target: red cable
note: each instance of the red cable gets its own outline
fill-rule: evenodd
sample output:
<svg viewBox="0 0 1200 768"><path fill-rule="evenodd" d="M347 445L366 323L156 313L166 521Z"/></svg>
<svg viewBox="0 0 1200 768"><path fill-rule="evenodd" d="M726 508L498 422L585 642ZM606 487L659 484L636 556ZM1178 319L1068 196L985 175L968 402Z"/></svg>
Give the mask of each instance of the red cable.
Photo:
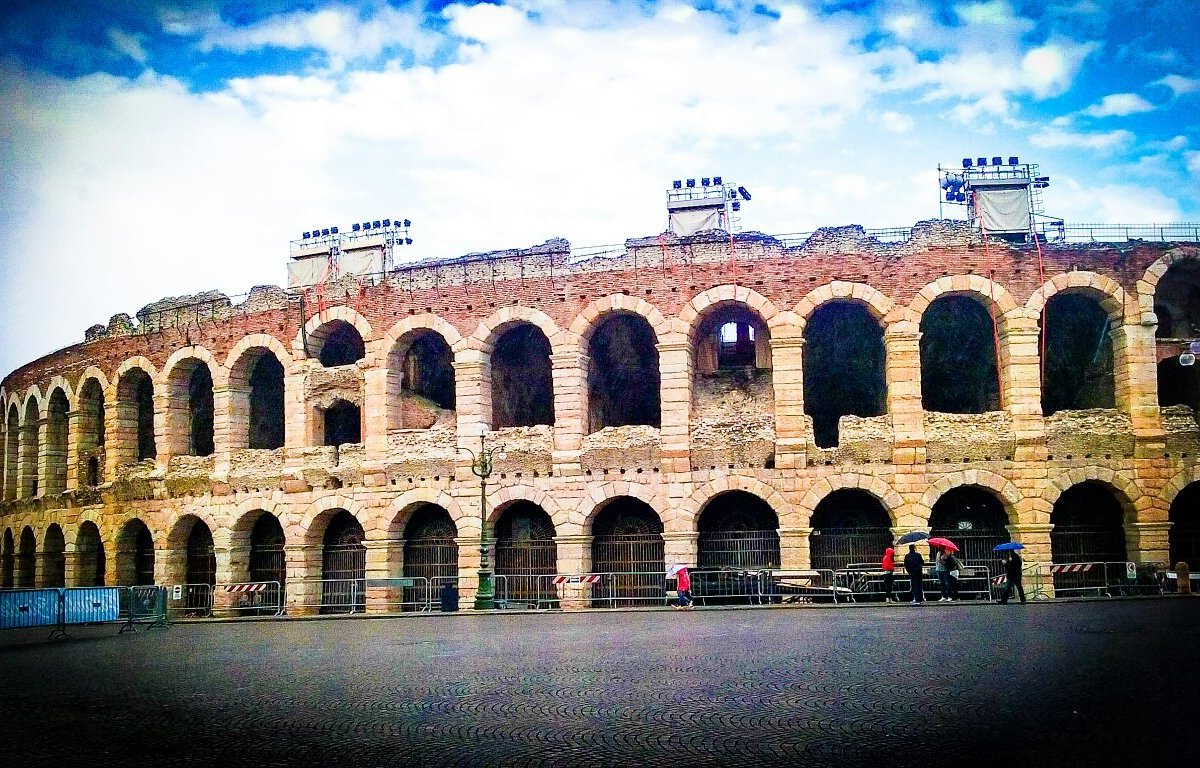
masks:
<svg viewBox="0 0 1200 768"><path fill-rule="evenodd" d="M972 191L972 197L979 220L985 249L985 265L989 271L989 295L991 303L991 312L993 328L993 335L997 374L1000 409L1004 410L1005 406L1004 402L1003 381L996 304L994 296L994 272L991 268L989 242L987 233L982 216L978 214L979 209L976 195Z"/></svg>
<svg viewBox="0 0 1200 768"><path fill-rule="evenodd" d="M1045 379L1046 349L1046 342L1048 327L1046 321L1048 307L1045 300L1045 284L1043 254L1036 231L1031 222L1031 230L1038 256L1041 304L1042 308L1040 342L1040 382L1044 388Z"/></svg>

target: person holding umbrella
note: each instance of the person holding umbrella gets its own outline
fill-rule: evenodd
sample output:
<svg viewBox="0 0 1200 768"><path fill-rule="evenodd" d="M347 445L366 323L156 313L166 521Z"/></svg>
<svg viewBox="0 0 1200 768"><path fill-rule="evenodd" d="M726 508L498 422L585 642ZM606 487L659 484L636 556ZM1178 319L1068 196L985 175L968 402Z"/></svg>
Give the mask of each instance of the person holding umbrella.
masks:
<svg viewBox="0 0 1200 768"><path fill-rule="evenodd" d="M668 566L666 575L669 578L673 576L676 577L678 597L677 603L673 607L677 609L690 609L694 608L690 587L691 587L690 575L685 565L678 564Z"/></svg>
<svg viewBox="0 0 1200 768"><path fill-rule="evenodd" d="M1020 598L1021 605L1026 603L1026 598L1022 584L1022 561L1017 550L1024 548L1021 544L1013 542L995 547L995 551L1007 551L1009 555L1005 563L1006 585L999 600L1000 604L1006 604L1015 588Z"/></svg>
<svg viewBox="0 0 1200 768"><path fill-rule="evenodd" d="M915 544L910 544L908 553L904 559L904 566L909 579L912 597L911 604L916 605L924 605L923 584L925 561L917 551Z"/></svg>
<svg viewBox="0 0 1200 768"><path fill-rule="evenodd" d="M936 559L936 571L939 581L941 596L939 601L953 601L957 596L957 579L961 565L953 553L958 550L958 546L946 538L937 537L929 539L929 544L939 550Z"/></svg>

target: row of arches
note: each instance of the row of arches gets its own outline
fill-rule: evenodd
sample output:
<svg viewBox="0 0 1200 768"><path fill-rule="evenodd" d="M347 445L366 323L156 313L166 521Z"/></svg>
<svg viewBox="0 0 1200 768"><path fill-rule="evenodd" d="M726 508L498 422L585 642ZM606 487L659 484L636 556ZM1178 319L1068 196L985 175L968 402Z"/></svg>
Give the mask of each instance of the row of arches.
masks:
<svg viewBox="0 0 1200 768"><path fill-rule="evenodd" d="M286 382L305 358L330 369L355 368L382 358L386 367L387 429L431 427L430 410L454 412L459 398L456 365L481 364L485 393L478 417L494 428L555 424L555 356L582 361L584 434L622 425L661 425L663 380L660 351L664 344L685 338L693 408L711 378L773 371L773 341L798 336L803 343L801 368L803 412L813 417L813 438L820 448L836 445L842 416L878 417L889 412L888 335L904 327L919 339L920 398L924 411L976 414L1003 409L1011 328L1032 321L1040 357L1042 415L1085 408L1114 408L1121 399L1117 386L1127 350L1115 345L1112 333L1133 314L1119 285L1097 274L1073 272L1052 281L1021 308L1004 289L976 275L943 278L922 291L909 307L900 307L866 284L834 283L816 290L789 313L778 311L767 299L741 286L722 286L695 297L678 317L669 320L651 304L619 295L588 307L565 332L539 310L502 310L469 338L433 314L408 318L381 339L374 339L368 322L348 307L336 307L309 321L289 352L274 338L260 334L242 339L222 366L202 347L185 347L171 356L161 374L143 357L121 364L110 387L104 372L89 368L76 389L62 380L8 398L4 421L4 499L29 498L66 490L69 439L75 438L79 486L103 483L107 468L168 456L209 456L217 450L217 434L225 436L224 448L281 448L287 441ZM365 387L361 382L327 402L306 404L319 426L308 439L328 445L362 442ZM1191 257L1170 263L1154 281L1156 309L1175 327L1188 327L1197 272ZM1170 358L1159 363L1159 403L1200 406L1200 374Z"/></svg>
<svg viewBox="0 0 1200 768"><path fill-rule="evenodd" d="M51 522L38 542L32 527L5 530L0 548L0 587L66 586L70 566L72 586L104 585L108 578L121 585L152 584L157 579L196 585L249 581L276 581L286 586L290 569L322 581L322 606L349 610L365 599L365 592L340 589L339 584L366 579L369 545L385 548L389 576L425 578L432 583L459 578L460 530L447 508L422 501L395 518L383 543L369 543L361 521L349 510L333 507L316 516L300 541L288 541L279 518L264 509L246 513L232 528L230 565L220 574L210 524L192 514L182 517L158 543L145 522L137 518L126 521L114 535L115 562L110 570L102 534L94 521L79 524L69 565L62 526ZM634 595L655 583L667 560L663 520L650 504L631 496L619 496L600 503L587 529L588 571L619 574L592 594L596 600ZM701 569L754 570L783 567L779 516L766 499L745 490L731 490L712 497L695 520L695 564ZM895 538L891 518L878 497L862 489L843 488L830 493L818 504L810 520L808 567L836 569L857 563L874 563ZM1061 493L1051 513L1050 548L1053 562L1122 562L1128 560L1123 503L1109 485L1086 480ZM538 504L522 498L503 505L489 531L495 554L495 572L507 579L511 598L534 595L538 577L559 573L559 532L550 514ZM931 535L947 536L960 545L965 561L999 570L992 547L1011 539L1004 503L990 489L968 484L948 490L934 503L928 523ZM1179 493L1170 507L1170 561L1200 562L1200 482L1193 482ZM158 557L167 557L166 567L155 567Z"/></svg>

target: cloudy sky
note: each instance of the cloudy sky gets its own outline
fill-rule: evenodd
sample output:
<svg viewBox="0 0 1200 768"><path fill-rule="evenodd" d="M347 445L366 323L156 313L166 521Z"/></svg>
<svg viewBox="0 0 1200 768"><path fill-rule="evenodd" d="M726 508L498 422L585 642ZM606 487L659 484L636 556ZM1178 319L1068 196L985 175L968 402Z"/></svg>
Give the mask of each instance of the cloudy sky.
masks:
<svg viewBox="0 0 1200 768"><path fill-rule="evenodd" d="M1106 0L958 2L927 0L666 1L516 0L500 3L59 0L0 3L0 324L0 374L83 337L84 328L163 297L216 289L242 295L253 285L284 283L288 244L304 230L390 216L413 219L411 258L449 257L567 237L577 247L616 243L665 229L664 191L672 179L719 174L752 190L741 227L781 235L829 225L902 226L938 215L937 164L958 165L964 156L1018 155L1052 177L1045 211L1071 222L1143 223L1200 220L1200 4L1192 0Z"/></svg>

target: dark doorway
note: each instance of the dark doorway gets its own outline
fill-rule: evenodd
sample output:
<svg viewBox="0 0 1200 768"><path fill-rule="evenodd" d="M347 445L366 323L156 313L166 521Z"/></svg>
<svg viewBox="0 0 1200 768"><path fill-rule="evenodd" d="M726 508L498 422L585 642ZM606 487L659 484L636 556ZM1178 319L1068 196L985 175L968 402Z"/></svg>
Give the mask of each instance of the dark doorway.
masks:
<svg viewBox="0 0 1200 768"><path fill-rule="evenodd" d="M814 439L819 447L834 447L839 443L838 423L841 416L852 415L865 417L878 416L886 412L885 355L883 328L862 303L846 301L834 301L823 304L813 313L805 327L803 357L805 411L813 417Z"/></svg>
<svg viewBox="0 0 1200 768"><path fill-rule="evenodd" d="M361 413L358 406L345 400L336 400L324 413L324 445L331 446L361 443Z"/></svg>
<svg viewBox="0 0 1200 768"><path fill-rule="evenodd" d="M448 583L457 585L459 549L455 540L458 534L456 526L447 510L435 504L424 504L414 510L404 529L403 562L403 576L426 579L429 584L419 584L411 588L406 588L403 599L405 610L419 610L422 603L430 599L437 599L441 588Z"/></svg>
<svg viewBox="0 0 1200 768"><path fill-rule="evenodd" d="M282 599L286 585L286 562L285 535L281 525L275 515L265 511L260 514L251 531L248 570L248 577L250 582L268 582L261 599L262 605L282 607ZM263 608L260 612L272 614L275 610Z"/></svg>
<svg viewBox="0 0 1200 768"><path fill-rule="evenodd" d="M593 589L593 605L597 607L612 607L628 605L661 605L665 597L665 587L663 526L656 512L646 503L630 497L619 497L609 501L597 514L592 525L592 572L604 574Z"/></svg>
<svg viewBox="0 0 1200 768"><path fill-rule="evenodd" d="M1058 411L1097 408L1113 408L1115 404L1115 389L1113 369L1113 348L1109 332L1110 322L1107 314L1093 298L1079 294L1057 294L1050 298L1043 313L1043 324L1045 356L1045 381L1042 394L1043 415L1048 416Z"/></svg>
<svg viewBox="0 0 1200 768"><path fill-rule="evenodd" d="M32 529L27 526L23 529L20 539L16 559L16 575L15 584L16 588L34 588L36 575L36 540Z"/></svg>
<svg viewBox="0 0 1200 768"><path fill-rule="evenodd" d="M152 535L146 525L137 518L128 522L123 528L117 544L117 578L119 586L144 586L155 584L154 575L155 555Z"/></svg>
<svg viewBox="0 0 1200 768"><path fill-rule="evenodd" d="M556 596L553 585L547 577L557 573L555 528L550 517L540 506L528 501L518 501L508 507L496 523L495 536L495 574L505 577L497 583L497 597L502 584L505 598L536 604L539 600L548 600Z"/></svg>
<svg viewBox="0 0 1200 768"><path fill-rule="evenodd" d="M214 452L214 406L212 377L207 365L198 361L190 375L188 381L188 405L189 435L188 454L198 456L208 456Z"/></svg>
<svg viewBox="0 0 1200 768"><path fill-rule="evenodd" d="M515 427L554 424L553 386L550 343L542 331L532 324L522 323L507 330L496 342L491 357L493 428Z"/></svg>
<svg viewBox="0 0 1200 768"><path fill-rule="evenodd" d="M930 537L946 537L960 547L959 558L971 565L987 567L992 576L1003 572L1003 558L993 551L994 547L1011 540L1007 529L1008 519L1002 503L991 492L976 486L959 486L944 493L933 506L930 519Z"/></svg>
<svg viewBox="0 0 1200 768"><path fill-rule="evenodd" d="M81 587L98 586L104 586L106 562L103 545L98 528L95 523L86 520L80 527L76 542L76 585Z"/></svg>
<svg viewBox="0 0 1200 768"><path fill-rule="evenodd" d="M322 367L334 367L353 364L365 356L365 345L362 337L354 326L345 321L335 320L321 327L324 334L318 357Z"/></svg>
<svg viewBox="0 0 1200 768"><path fill-rule="evenodd" d="M339 509L330 521L323 536L322 565L322 604L319 612L326 614L362 612L365 608L366 598L365 568L366 554L363 529L352 513Z"/></svg>
<svg viewBox="0 0 1200 768"><path fill-rule="evenodd" d="M852 565L869 564L874 565L879 563L887 547L892 546L893 537L889 515L881 502L869 493L860 489L840 489L826 496L818 505L811 518L810 557L812 569L838 570Z"/></svg>
<svg viewBox="0 0 1200 768"><path fill-rule="evenodd" d="M1187 562L1192 572L1200 571L1200 482L1193 482L1184 488L1173 501L1170 508L1169 519L1172 524L1169 532L1170 554L1169 566L1173 568L1180 561Z"/></svg>
<svg viewBox="0 0 1200 768"><path fill-rule="evenodd" d="M629 313L616 313L607 317L594 332L588 344L588 386L589 432L595 432L606 427L633 425L659 426L661 421L659 357L656 346L657 340L649 323L641 316Z"/></svg>
<svg viewBox="0 0 1200 768"><path fill-rule="evenodd" d="M743 491L730 491L714 497L705 506L698 519L698 569L733 569L747 571L780 568L780 550L777 515L769 504L754 494Z"/></svg>
<svg viewBox="0 0 1200 768"><path fill-rule="evenodd" d="M248 382L250 389L249 398L248 447L252 449L276 449L284 446L284 368L272 353L264 352L252 366Z"/></svg>
<svg viewBox="0 0 1200 768"><path fill-rule="evenodd" d="M59 524L55 523L48 527L44 542L42 554L43 569L42 578L42 587L47 588L58 588L66 586L65 540L63 532Z"/></svg>
<svg viewBox="0 0 1200 768"><path fill-rule="evenodd" d="M961 295L939 297L927 307L920 324L920 348L923 409L927 411L977 414L1000 409L996 343L992 318L988 310L972 297Z"/></svg>

